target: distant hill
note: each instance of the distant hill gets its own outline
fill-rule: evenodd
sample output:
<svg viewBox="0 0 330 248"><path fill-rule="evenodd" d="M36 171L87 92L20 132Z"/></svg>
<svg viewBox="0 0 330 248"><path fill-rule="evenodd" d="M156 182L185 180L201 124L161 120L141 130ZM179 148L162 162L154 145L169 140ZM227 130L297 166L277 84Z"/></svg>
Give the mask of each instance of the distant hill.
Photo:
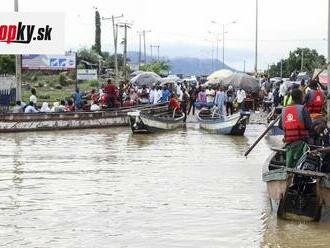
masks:
<svg viewBox="0 0 330 248"><path fill-rule="evenodd" d="M216 70L225 69L229 69L234 71L236 70L224 64L220 61L214 61L213 69L212 66L212 59L204 59L187 57L184 57L180 58L164 58L169 61L171 74L197 75L207 75L211 73ZM138 52L129 52L128 54L129 60L130 58L130 63L135 64L139 63L138 62ZM151 59L148 55L147 60L148 61L152 60Z"/></svg>

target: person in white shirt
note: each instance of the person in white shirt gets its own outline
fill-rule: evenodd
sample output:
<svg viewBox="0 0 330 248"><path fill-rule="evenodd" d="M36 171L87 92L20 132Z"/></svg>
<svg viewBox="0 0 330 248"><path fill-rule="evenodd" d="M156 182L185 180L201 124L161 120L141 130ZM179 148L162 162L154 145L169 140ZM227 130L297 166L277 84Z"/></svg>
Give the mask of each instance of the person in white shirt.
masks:
<svg viewBox="0 0 330 248"><path fill-rule="evenodd" d="M206 95L207 105L208 108L212 108L214 104L214 100L216 92L214 92L216 91L212 89L210 85L206 91L205 90Z"/></svg>
<svg viewBox="0 0 330 248"><path fill-rule="evenodd" d="M154 98L154 104L156 104L160 102L162 97L162 92L161 87L158 87L155 93Z"/></svg>
<svg viewBox="0 0 330 248"><path fill-rule="evenodd" d="M156 95L156 90L155 86L152 86L152 87L149 93L149 103L152 104L154 103L155 93Z"/></svg>
<svg viewBox="0 0 330 248"><path fill-rule="evenodd" d="M40 112L45 112L46 113L50 112L50 109L47 102L43 102L42 106L40 110Z"/></svg>
<svg viewBox="0 0 330 248"><path fill-rule="evenodd" d="M35 109L34 104L35 103L31 102L29 104L25 109L24 113L36 113L39 112Z"/></svg>
<svg viewBox="0 0 330 248"><path fill-rule="evenodd" d="M31 94L32 94L29 99L29 102L33 102L34 105L38 104L37 103L36 91L33 87L31 90Z"/></svg>
<svg viewBox="0 0 330 248"><path fill-rule="evenodd" d="M244 90L240 88L239 88L237 92L237 97L236 97L238 105L239 103L239 108L242 110L244 110L245 106L244 105L244 101L246 98L246 94Z"/></svg>

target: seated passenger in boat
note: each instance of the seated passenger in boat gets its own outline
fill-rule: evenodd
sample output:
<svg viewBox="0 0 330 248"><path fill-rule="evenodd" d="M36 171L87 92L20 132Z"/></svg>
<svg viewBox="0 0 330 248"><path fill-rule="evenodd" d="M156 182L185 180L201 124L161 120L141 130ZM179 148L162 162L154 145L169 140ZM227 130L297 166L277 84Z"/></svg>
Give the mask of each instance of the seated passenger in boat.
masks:
<svg viewBox="0 0 330 248"><path fill-rule="evenodd" d="M24 110L26 106L26 104L21 102L22 101L17 101L15 107L14 107L12 112L15 113L24 113Z"/></svg>
<svg viewBox="0 0 330 248"><path fill-rule="evenodd" d="M43 102L42 106L40 110L40 112L42 112L46 113L50 112L50 109L47 102Z"/></svg>
<svg viewBox="0 0 330 248"><path fill-rule="evenodd" d="M61 101L59 101L61 102L56 104L56 106L54 103L54 112L65 112L65 101L63 100Z"/></svg>
<svg viewBox="0 0 330 248"><path fill-rule="evenodd" d="M73 103L72 99L68 99L67 104L65 106L65 112L70 112L74 111L74 101Z"/></svg>
<svg viewBox="0 0 330 248"><path fill-rule="evenodd" d="M134 106L134 101L131 100L129 96L127 96L123 103L123 107L130 107Z"/></svg>
<svg viewBox="0 0 330 248"><path fill-rule="evenodd" d="M28 106L26 106L24 113L36 113L39 111L35 109L37 108L34 107L34 103L32 101L30 102L29 102Z"/></svg>
<svg viewBox="0 0 330 248"><path fill-rule="evenodd" d="M88 104L87 100L83 100L81 107L83 111L90 111L91 106Z"/></svg>
<svg viewBox="0 0 330 248"><path fill-rule="evenodd" d="M310 134L312 131L312 123L310 115L304 106L302 105L303 101L303 93L298 89L293 89L291 92L292 102L291 104L283 108L281 116L279 122L279 126L284 132L284 142L286 145L286 166L290 167L294 167L299 159L308 149L308 143L310 138Z"/></svg>
<svg viewBox="0 0 330 248"><path fill-rule="evenodd" d="M90 111L99 111L101 109L97 102L98 101L94 101L90 107Z"/></svg>
<svg viewBox="0 0 330 248"><path fill-rule="evenodd" d="M169 107L169 110L174 110L179 111L180 109L180 104L176 97L176 96L173 92L170 97L168 109Z"/></svg>

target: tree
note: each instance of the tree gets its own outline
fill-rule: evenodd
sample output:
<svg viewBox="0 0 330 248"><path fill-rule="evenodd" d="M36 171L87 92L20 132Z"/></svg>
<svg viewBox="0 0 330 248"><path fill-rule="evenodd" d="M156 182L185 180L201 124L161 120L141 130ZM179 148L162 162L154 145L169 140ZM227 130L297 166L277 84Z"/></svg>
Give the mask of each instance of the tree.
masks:
<svg viewBox="0 0 330 248"><path fill-rule="evenodd" d="M77 56L78 58L78 65L82 59L83 60L84 60L97 65L98 61L99 54L93 49L81 48L83 49L78 50Z"/></svg>
<svg viewBox="0 0 330 248"><path fill-rule="evenodd" d="M100 15L98 10L96 10L95 13L95 43L93 47L92 47L100 56L101 54L101 26Z"/></svg>
<svg viewBox="0 0 330 248"><path fill-rule="evenodd" d="M0 55L0 74L15 74L15 56L13 55Z"/></svg>
<svg viewBox="0 0 330 248"><path fill-rule="evenodd" d="M160 75L161 74L165 71L168 72L170 68L169 63L166 61L153 61L149 63L144 65L140 66L140 70L143 71L151 71L156 73Z"/></svg>
<svg viewBox="0 0 330 248"><path fill-rule="evenodd" d="M318 68L326 63L326 59L323 55L319 55L315 49L303 48L298 48L294 51L290 51L288 59L283 59L275 64L271 66L267 73L271 77L280 76L281 70L281 62L282 60L282 71L283 77L289 77L293 71L301 71L302 57L303 59L303 71L309 74L313 74L315 68Z"/></svg>

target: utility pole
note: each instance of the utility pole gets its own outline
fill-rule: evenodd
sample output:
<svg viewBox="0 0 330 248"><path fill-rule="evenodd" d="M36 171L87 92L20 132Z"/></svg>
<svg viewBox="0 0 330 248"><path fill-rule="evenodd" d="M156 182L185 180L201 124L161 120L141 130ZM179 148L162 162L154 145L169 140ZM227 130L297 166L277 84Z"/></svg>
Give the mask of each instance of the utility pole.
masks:
<svg viewBox="0 0 330 248"><path fill-rule="evenodd" d="M115 22L115 19L122 18L124 16L123 14L119 16L114 16L113 14L111 18L106 18L102 17L102 20L107 20L111 19L112 20L113 32L114 47L114 51L115 75L115 83L117 86L119 82L118 78L119 74L118 64L117 47L118 30L118 26Z"/></svg>
<svg viewBox="0 0 330 248"><path fill-rule="evenodd" d="M222 50L222 62L223 64L222 69L224 69L225 65L225 32L225 27L232 24L236 24L237 22L238 21L233 21L229 23L224 24L219 24L218 22L214 21L211 22L214 24L219 25L217 35L217 60L218 58L218 45L220 33L221 28L222 30L222 41L223 45Z"/></svg>
<svg viewBox="0 0 330 248"><path fill-rule="evenodd" d="M216 49L216 63L214 64L217 64L219 60L219 34L217 34Z"/></svg>
<svg viewBox="0 0 330 248"><path fill-rule="evenodd" d="M141 55L142 57L141 51L142 53L141 48L142 33L143 34L142 32L138 32L139 38L139 55L138 62L139 60L138 64L139 62L139 68L140 70L141 62L141 58L142 60Z"/></svg>
<svg viewBox="0 0 330 248"><path fill-rule="evenodd" d="M144 61L142 62L147 63L147 59L146 48L146 33L148 33L152 31L150 30L144 30L142 31L143 35L144 50Z"/></svg>
<svg viewBox="0 0 330 248"><path fill-rule="evenodd" d="M221 55L223 55L222 59L223 67L222 66L223 70L225 66L225 24L223 24L223 48L222 46L223 50L223 54Z"/></svg>
<svg viewBox="0 0 330 248"><path fill-rule="evenodd" d="M257 76L258 70L258 0L256 0L256 29L255 46L255 66L254 70L255 72L255 76Z"/></svg>
<svg viewBox="0 0 330 248"><path fill-rule="evenodd" d="M280 71L280 76L282 79L283 75L283 61L281 58Z"/></svg>
<svg viewBox="0 0 330 248"><path fill-rule="evenodd" d="M157 61L159 61L159 52L160 46L158 45L153 45L149 46L151 47L151 57L152 55L152 50L153 48L157 48Z"/></svg>
<svg viewBox="0 0 330 248"><path fill-rule="evenodd" d="M21 85L22 71L22 55L16 55L16 101L21 101L22 99L22 89ZM17 12L18 12L19 7L18 6L18 0L14 0L14 11Z"/></svg>
<svg viewBox="0 0 330 248"><path fill-rule="evenodd" d="M150 45L150 50L151 62L153 59L153 47L154 46Z"/></svg>
<svg viewBox="0 0 330 248"><path fill-rule="evenodd" d="M303 66L304 62L304 51L302 47L302 54L301 63L301 67L300 72L303 72L303 68L304 64Z"/></svg>
<svg viewBox="0 0 330 248"><path fill-rule="evenodd" d="M243 71L245 74L246 70L246 60L244 60L244 64Z"/></svg>
<svg viewBox="0 0 330 248"><path fill-rule="evenodd" d="M123 67L124 79L126 83L128 79L127 66L127 29L130 28L131 28L131 24L126 22L119 24L119 28L120 27L124 28L124 43L123 60Z"/></svg>

